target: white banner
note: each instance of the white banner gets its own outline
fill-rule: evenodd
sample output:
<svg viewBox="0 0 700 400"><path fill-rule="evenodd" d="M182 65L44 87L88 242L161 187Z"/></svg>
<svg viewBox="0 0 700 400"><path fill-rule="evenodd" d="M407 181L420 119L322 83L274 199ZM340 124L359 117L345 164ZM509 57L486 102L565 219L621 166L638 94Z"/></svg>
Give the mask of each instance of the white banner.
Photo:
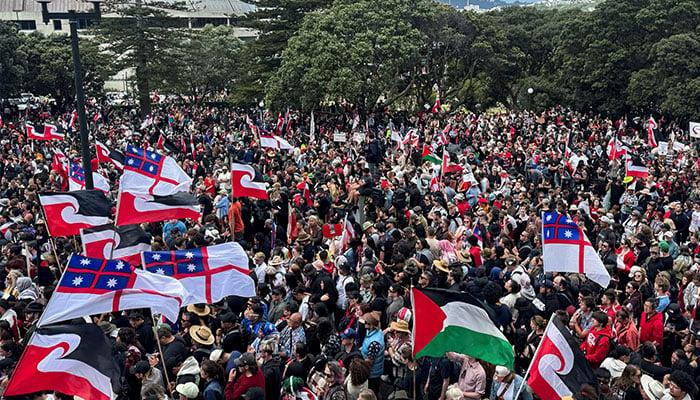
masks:
<svg viewBox="0 0 700 400"><path fill-rule="evenodd" d="M334 132L333 137L333 141L335 142L339 142L343 143L347 141L347 139L345 133L341 132Z"/></svg>
<svg viewBox="0 0 700 400"><path fill-rule="evenodd" d="M690 122L689 125L689 132L691 137L700 137L700 122Z"/></svg>
<svg viewBox="0 0 700 400"><path fill-rule="evenodd" d="M658 144L658 154L661 155L667 155L669 146L668 147L668 142L659 141Z"/></svg>

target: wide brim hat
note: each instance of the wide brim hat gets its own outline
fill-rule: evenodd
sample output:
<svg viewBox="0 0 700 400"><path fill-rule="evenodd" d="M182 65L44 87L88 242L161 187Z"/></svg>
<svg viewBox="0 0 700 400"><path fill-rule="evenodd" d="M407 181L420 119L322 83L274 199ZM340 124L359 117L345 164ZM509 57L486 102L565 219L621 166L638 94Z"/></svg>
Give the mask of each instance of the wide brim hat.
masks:
<svg viewBox="0 0 700 400"><path fill-rule="evenodd" d="M199 316L206 316L210 314L211 310L209 306L205 304L192 304L188 306L187 307L187 311L192 312Z"/></svg>
<svg viewBox="0 0 700 400"><path fill-rule="evenodd" d="M439 270L443 272L444 272L448 273L449 271L448 267L449 263L447 261L443 260L434 260L433 262L433 266Z"/></svg>
<svg viewBox="0 0 700 400"><path fill-rule="evenodd" d="M210 345L214 343L215 339L214 335L212 333L211 329L205 326L199 325L195 325L190 328L189 332L192 340L200 344L205 345Z"/></svg>
<svg viewBox="0 0 700 400"><path fill-rule="evenodd" d="M278 266L284 264L284 261L281 256L277 255L273 257L268 263L269 266Z"/></svg>
<svg viewBox="0 0 700 400"><path fill-rule="evenodd" d="M397 321L391 322L390 327L392 330L401 332L410 333L411 333L407 322L403 320L401 320Z"/></svg>
<svg viewBox="0 0 700 400"><path fill-rule="evenodd" d="M468 263L472 263L472 258L471 253L467 250L458 250L456 254L458 259L462 262Z"/></svg>
<svg viewBox="0 0 700 400"><path fill-rule="evenodd" d="M303 231L299 234L299 235L297 239L298 242L303 242L312 240L309 234Z"/></svg>
<svg viewBox="0 0 700 400"><path fill-rule="evenodd" d="M655 380L648 375L643 374L640 379L642 389L649 398L653 400L661 400L664 396L664 385L660 382Z"/></svg>

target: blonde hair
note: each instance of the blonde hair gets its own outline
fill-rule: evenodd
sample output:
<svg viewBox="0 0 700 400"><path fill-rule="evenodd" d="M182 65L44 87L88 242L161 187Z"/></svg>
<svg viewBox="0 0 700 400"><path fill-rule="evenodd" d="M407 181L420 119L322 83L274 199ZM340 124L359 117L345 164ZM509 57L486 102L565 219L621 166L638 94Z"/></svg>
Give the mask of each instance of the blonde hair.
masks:
<svg viewBox="0 0 700 400"><path fill-rule="evenodd" d="M461 389L456 385L458 384L451 384L450 387L449 385L445 394L445 398L448 400L458 400L462 399L463 395L463 393Z"/></svg>

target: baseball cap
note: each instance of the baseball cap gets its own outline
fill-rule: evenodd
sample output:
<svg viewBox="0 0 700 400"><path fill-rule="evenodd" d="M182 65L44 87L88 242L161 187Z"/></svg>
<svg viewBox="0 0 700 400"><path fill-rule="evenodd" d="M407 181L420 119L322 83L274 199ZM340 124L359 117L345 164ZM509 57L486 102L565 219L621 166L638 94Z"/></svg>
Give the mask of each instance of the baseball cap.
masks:
<svg viewBox="0 0 700 400"><path fill-rule="evenodd" d="M255 355L246 352L242 354L239 358L235 360L235 364L237 367L247 365L247 366L251 366L256 365Z"/></svg>
<svg viewBox="0 0 700 400"><path fill-rule="evenodd" d="M355 339L356 337L356 333L354 329L350 328L347 328L342 332L340 334L341 339Z"/></svg>

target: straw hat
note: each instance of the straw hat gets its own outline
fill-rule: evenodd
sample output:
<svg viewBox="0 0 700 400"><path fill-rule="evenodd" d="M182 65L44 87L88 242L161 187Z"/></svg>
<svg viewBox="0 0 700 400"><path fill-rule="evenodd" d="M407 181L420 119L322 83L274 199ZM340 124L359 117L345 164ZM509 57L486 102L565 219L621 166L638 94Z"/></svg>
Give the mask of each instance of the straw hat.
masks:
<svg viewBox="0 0 700 400"><path fill-rule="evenodd" d="M462 262L469 263L473 262L472 261L472 257L469 251L467 250L458 250L456 254L458 259Z"/></svg>
<svg viewBox="0 0 700 400"><path fill-rule="evenodd" d="M296 241L301 242L310 241L311 239L310 235L304 231L300 232L298 237Z"/></svg>
<svg viewBox="0 0 700 400"><path fill-rule="evenodd" d="M192 304L188 306L187 307L187 311L192 312L199 316L206 316L210 314L211 310L209 306L205 304Z"/></svg>
<svg viewBox="0 0 700 400"><path fill-rule="evenodd" d="M391 322L390 326L392 330L401 332L410 333L410 330L407 322L403 320L401 320L397 321Z"/></svg>
<svg viewBox="0 0 700 400"><path fill-rule="evenodd" d="M284 260L279 255L275 255L268 263L268 265L273 267L278 266L284 264Z"/></svg>
<svg viewBox="0 0 700 400"><path fill-rule="evenodd" d="M192 340L200 344L205 345L209 345L214 344L215 338L211 331L208 327L200 325L195 325L190 328L189 332Z"/></svg>
<svg viewBox="0 0 700 400"><path fill-rule="evenodd" d="M439 270L443 272L449 273L449 271L448 267L449 263L445 260L434 260L433 262L433 266Z"/></svg>

